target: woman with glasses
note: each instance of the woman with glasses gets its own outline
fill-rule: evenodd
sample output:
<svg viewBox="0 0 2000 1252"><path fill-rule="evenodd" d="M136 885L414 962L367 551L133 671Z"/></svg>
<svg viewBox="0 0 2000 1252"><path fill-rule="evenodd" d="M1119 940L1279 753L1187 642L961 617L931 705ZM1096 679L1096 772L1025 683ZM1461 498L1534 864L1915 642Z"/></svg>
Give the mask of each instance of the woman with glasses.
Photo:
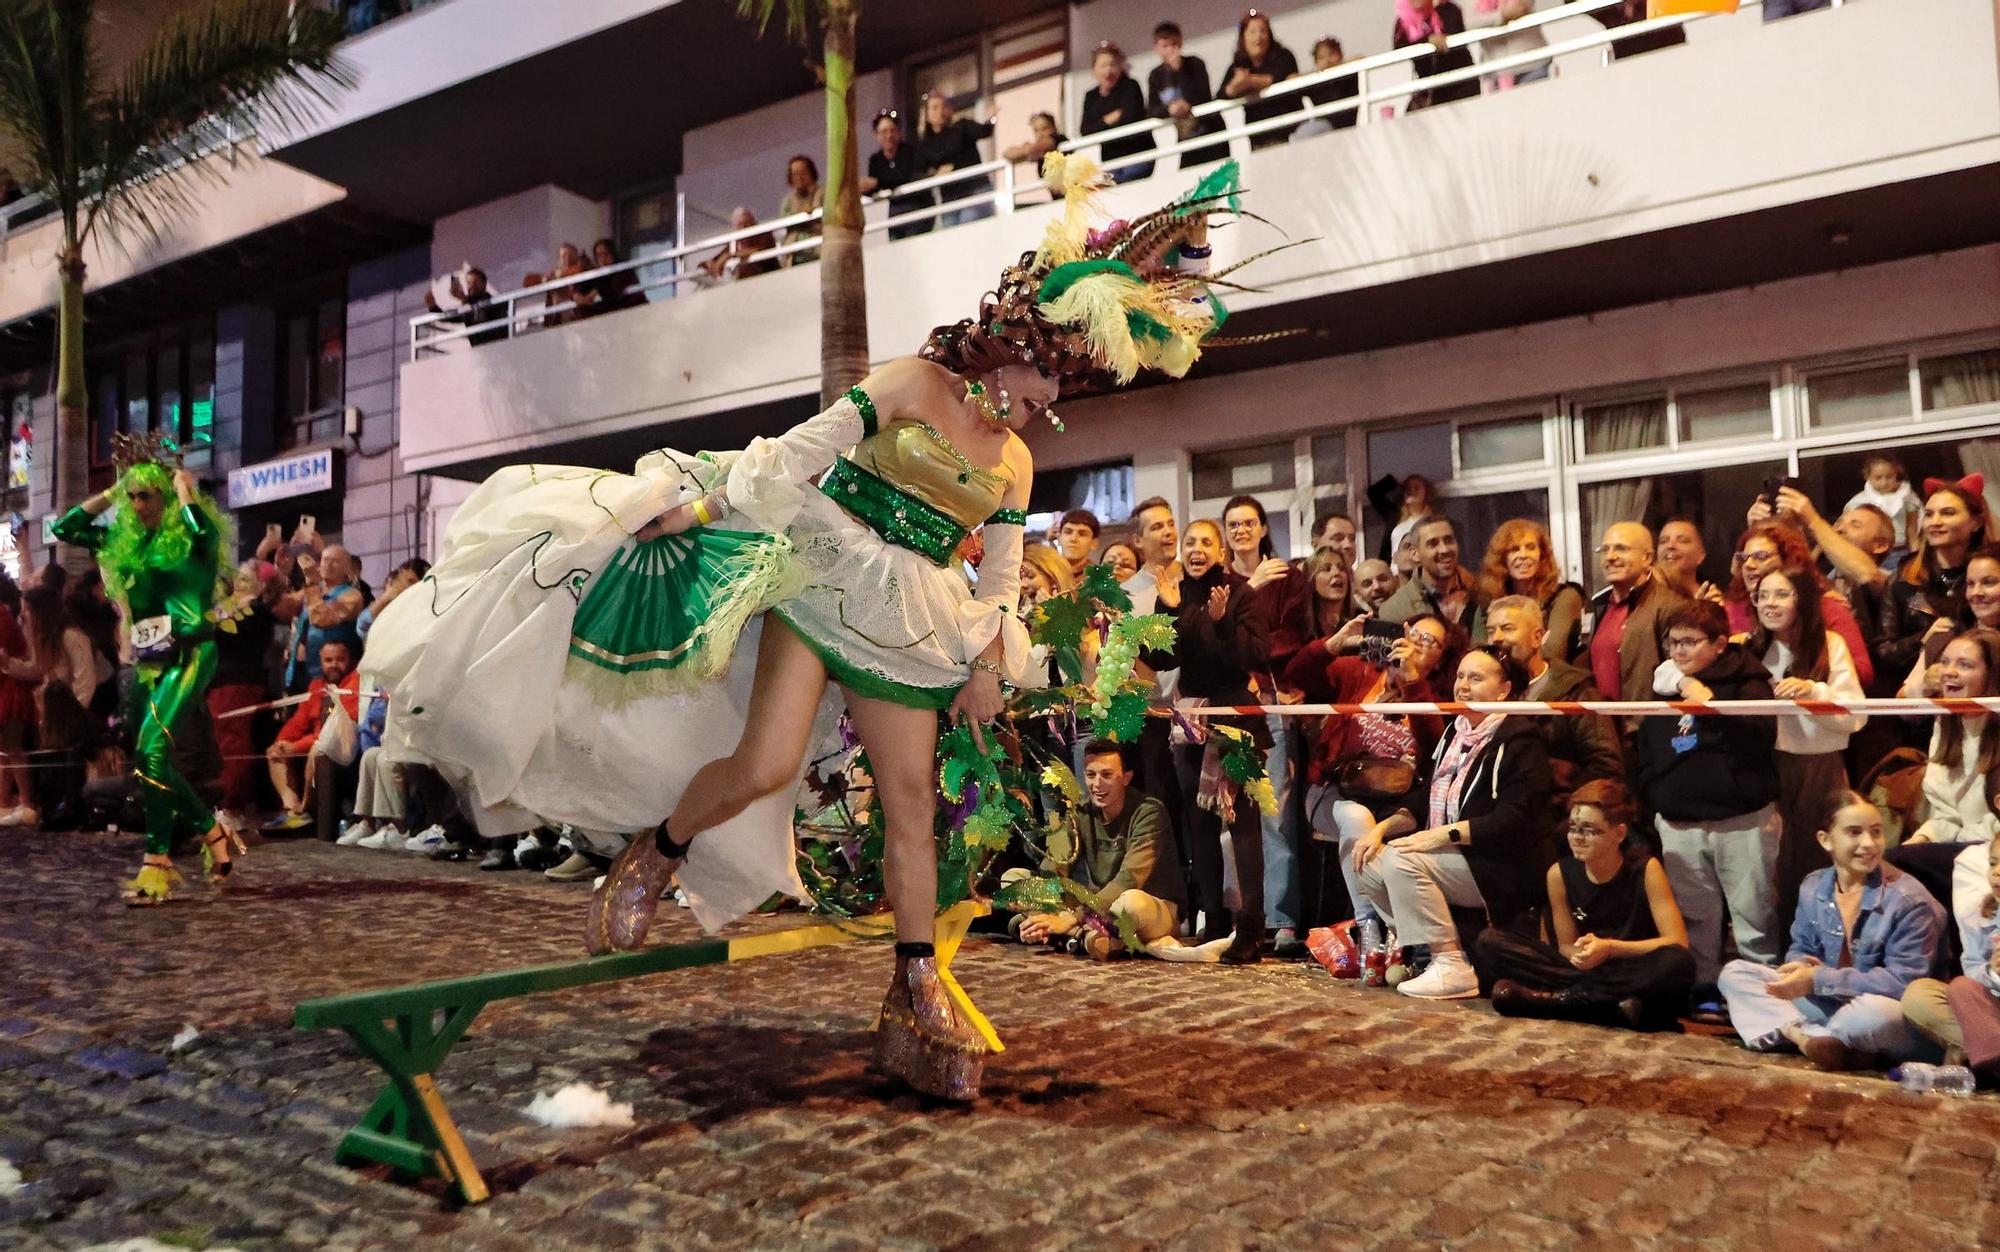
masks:
<svg viewBox="0 0 2000 1252"><path fill-rule="evenodd" d="M1415 782L1416 762L1427 759L1443 730L1441 717L1359 713L1323 718L1309 745L1305 770L1308 787L1306 811L1315 840L1338 845L1338 863L1353 907L1365 985L1386 986L1385 929L1379 914L1359 887L1352 852L1379 822L1403 807ZM1437 696L1430 683L1457 628L1434 616L1418 616L1403 625L1403 636L1392 644L1381 635L1363 637L1370 618L1366 613L1354 615L1329 636L1312 640L1296 654L1283 679L1315 703L1355 704L1434 701Z"/></svg>
<svg viewBox="0 0 2000 1252"><path fill-rule="evenodd" d="M1501 1015L1592 1022L1641 1029L1671 1023L1684 1005L1696 973L1685 926L1662 863L1641 843L1627 838L1637 805L1627 787L1614 780L1596 780L1580 786L1571 798L1566 836L1570 854L1550 868L1545 878L1553 943L1490 927L1476 939L1474 960L1483 975L1492 980L1493 1005Z"/></svg>
<svg viewBox="0 0 2000 1252"><path fill-rule="evenodd" d="M1401 945L1429 949L1429 968L1397 985L1402 994L1421 999L1468 999L1480 994L1479 978L1462 946L1453 909L1480 910L1491 925L1534 933L1541 901L1538 886L1553 857L1548 846L1552 777L1544 741L1529 718L1468 710L1452 720L1431 756L1428 783L1403 806L1357 842L1352 858L1360 891L1396 930ZM1525 668L1508 653L1477 645L1459 663L1454 691L1457 701L1487 703L1516 700L1530 682Z"/></svg>
<svg viewBox="0 0 2000 1252"><path fill-rule="evenodd" d="M1781 926L1788 929L1804 877L1829 863L1814 834L1828 825L1833 797L1849 788L1844 756L1850 736L1866 725L1866 716L1802 713L1776 718L1777 804L1783 827L1775 879ZM1748 641L1748 652L1762 661L1777 699L1855 701L1865 696L1846 642L1824 622L1815 579L1776 568L1762 576L1752 597L1758 622Z"/></svg>
<svg viewBox="0 0 2000 1252"><path fill-rule="evenodd" d="M1768 574L1778 568L1810 581L1827 628L1838 633L1843 638L1862 686L1873 684L1874 673L1869 644L1845 599L1829 587L1819 573L1804 535L1788 523L1767 521L1751 525L1739 538L1733 579L1724 600L1732 633L1746 634L1755 627L1758 615L1751 596Z"/></svg>

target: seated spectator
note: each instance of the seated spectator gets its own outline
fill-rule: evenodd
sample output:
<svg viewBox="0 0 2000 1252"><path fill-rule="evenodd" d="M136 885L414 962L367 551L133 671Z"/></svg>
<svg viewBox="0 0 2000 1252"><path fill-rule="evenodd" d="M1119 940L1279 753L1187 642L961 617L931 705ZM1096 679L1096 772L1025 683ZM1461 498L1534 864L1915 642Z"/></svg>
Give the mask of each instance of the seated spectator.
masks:
<svg viewBox="0 0 2000 1252"><path fill-rule="evenodd" d="M1504 596L1487 607L1487 625L1490 642L1521 664L1528 671L1529 681L1521 699L1538 701L1589 701L1603 698L1585 670L1548 655L1541 606L1530 596ZM1529 718L1542 735L1551 765L1553 815L1559 819L1568 810L1571 791L1588 782L1624 778L1625 774L1616 724L1609 718L1590 714L1579 716Z"/></svg>
<svg viewBox="0 0 2000 1252"><path fill-rule="evenodd" d="M1989 779L2000 767L2000 734L1993 731L1990 713L1947 714L1936 718L1922 784L1921 824L1888 854L1890 861L1925 883L1941 899L1950 899L1951 866L1966 844L1984 844L2000 833L2000 821L1990 800ZM1978 627L1959 636L1945 647L1938 668L1937 695L1948 698L2000 696L2000 631Z"/></svg>
<svg viewBox="0 0 2000 1252"><path fill-rule="evenodd" d="M1252 101L1244 107L1244 124L1253 125L1300 110L1303 101L1297 93L1284 94L1266 102L1259 97L1271 87L1297 75L1299 66L1293 53L1275 40L1268 16L1252 8L1240 21L1234 56L1219 94L1224 99L1242 99ZM1254 150L1286 142L1295 127L1279 127L1252 135L1250 142Z"/></svg>
<svg viewBox="0 0 2000 1252"><path fill-rule="evenodd" d="M1582 649L1598 687L1609 699L1629 701L1651 700L1654 673L1664 657L1665 619L1686 601L1655 574L1652 562L1654 551L1652 534L1641 524L1621 521L1608 526L1597 552L1607 587L1592 598L1593 631Z"/></svg>
<svg viewBox="0 0 2000 1252"><path fill-rule="evenodd" d="M1474 963L1491 983L1493 1006L1501 1015L1618 1024L1638 1030L1671 1023L1684 1008L1696 974L1686 929L1663 866L1643 844L1627 837L1637 810L1630 792L1617 780L1599 779L1580 786L1569 801L1567 833L1569 853L1548 870L1546 881L1553 944L1496 927L1484 930L1474 944Z"/></svg>
<svg viewBox="0 0 2000 1252"><path fill-rule="evenodd" d="M1106 545L1099 558L1101 563L1110 567L1121 584L1130 579L1140 571L1141 561L1138 550L1134 544L1123 541L1116 541Z"/></svg>
<svg viewBox="0 0 2000 1252"><path fill-rule="evenodd" d="M816 164L810 156L799 154L789 159L787 166L787 193L782 197L778 212L780 218L822 210L824 202L824 189L821 185ZM818 238L822 232L822 221L812 220L788 226L782 240L786 245ZM784 266L809 263L818 260L818 249L806 249L781 255L779 262Z"/></svg>
<svg viewBox="0 0 2000 1252"><path fill-rule="evenodd" d="M1687 38L1681 25L1666 28L1614 41L1611 46L1614 59L1621 59L1685 43ZM1589 16L1607 29L1648 20L1648 0L1621 0L1616 6L1592 11Z"/></svg>
<svg viewBox="0 0 2000 1252"><path fill-rule="evenodd" d="M1034 170L1034 176L1038 178L1042 158L1068 141L1068 137L1061 132L1054 114L1039 111L1030 115L1030 135L1027 140L1009 147L1002 154L1003 160L1030 163Z"/></svg>
<svg viewBox="0 0 2000 1252"><path fill-rule="evenodd" d="M1138 84L1130 78L1124 53L1115 42L1105 41L1093 50L1090 67L1095 86L1084 93L1079 124L1079 135L1087 136L1142 121L1147 117L1145 99ZM1150 131L1102 143L1100 160L1105 163L1153 149L1156 145ZM1109 176L1115 184L1150 177L1154 164L1147 162L1110 170Z"/></svg>
<svg viewBox="0 0 2000 1252"><path fill-rule="evenodd" d="M638 280L636 271L628 269L588 280L573 287L573 297L580 305L576 316L585 317L616 311L646 303L645 294L636 289ZM589 269L600 269L618 264L621 260L611 239L603 238L593 243Z"/></svg>
<svg viewBox="0 0 2000 1252"><path fill-rule="evenodd" d="M1801 887L1786 962L1776 969L1738 958L1723 969L1719 985L1727 1001L1732 1025L1749 1049L1768 1052L1790 1044L1821 1070L1844 1071L1920 1055L1925 1047L1904 1019L1900 1001L1910 984L1930 973L1944 925L1943 908L1912 878L1882 861L1884 842L1881 813L1852 791L1839 795L1829 826L1817 833L1833 864L1812 874Z"/></svg>
<svg viewBox="0 0 2000 1252"><path fill-rule="evenodd" d="M1490 925L1513 929L1541 908L1539 885L1552 856L1547 855L1550 773L1542 741L1530 718L1468 711L1453 719L1432 754L1430 773L1420 802L1381 821L1357 842L1353 856L1360 892L1396 932L1401 945L1428 947L1432 962L1424 972L1399 984L1401 994L1427 999L1464 999L1479 995L1479 977L1463 950L1451 908L1482 909ZM1460 661L1454 693L1459 702L1490 702L1516 699L1528 684L1525 669L1504 652L1476 645Z"/></svg>
<svg viewBox="0 0 2000 1252"><path fill-rule="evenodd" d="M449 280L449 294L458 305L440 321L466 327L486 326L492 323L502 323L489 329L475 331L466 337L474 348L507 337L506 310L496 305L488 289L487 274L477 267L468 267L460 274L453 274ZM434 313L446 313L432 292L426 290L425 301L427 309Z"/></svg>
<svg viewBox="0 0 2000 1252"><path fill-rule="evenodd" d="M1921 533L1915 550L1888 583L1876 649L1891 674L1904 674L1916 663L1924 648L1924 641L1939 621L1956 621L1963 607L1963 583L1970 554L1994 540L1983 495L1985 479L1976 473L1955 484L1927 479Z"/></svg>
<svg viewBox="0 0 2000 1252"><path fill-rule="evenodd" d="M1379 614L1382 606L1393 598L1402 585L1402 579L1387 561L1371 559L1359 563L1355 569L1356 595L1362 606L1371 613Z"/></svg>
<svg viewBox="0 0 2000 1252"><path fill-rule="evenodd" d="M1094 893L1087 909L1025 917L1018 932L1023 942L1037 942L1085 928L1084 948L1093 958L1105 961L1120 950L1119 922L1127 922L1143 944L1176 935L1187 904L1178 851L1163 803L1132 788L1133 776L1120 745L1099 740L1084 747L1083 789L1088 802L1077 810L1075 828L1057 831L1041 871L1066 877Z"/></svg>
<svg viewBox="0 0 2000 1252"><path fill-rule="evenodd" d="M1065 512L1059 520L1055 536L1055 545L1063 558L1068 561L1073 579L1080 581L1084 571L1091 563L1091 554L1102 531L1102 525L1095 514L1086 509L1077 508Z"/></svg>
<svg viewBox="0 0 2000 1252"><path fill-rule="evenodd" d="M981 123L958 117L949 97L935 92L925 95L915 143L927 178L982 165L986 161L978 142L993 137L993 122ZM949 204L993 191L991 175L977 175L950 181L936 189L939 203ZM991 216L994 210L990 199L971 206L945 211L937 220L943 229Z"/></svg>
<svg viewBox="0 0 2000 1252"><path fill-rule="evenodd" d="M1355 850L1380 823L1409 805L1420 761L1427 761L1444 728L1439 717L1360 713L1325 717L1314 732L1307 756L1306 812L1315 840L1337 843L1339 864L1353 907L1362 950L1364 980L1371 986L1386 985L1385 933L1377 908L1361 888ZM1403 637L1387 648L1352 654L1363 645L1367 617L1356 615L1328 637L1314 638L1296 653L1283 679L1313 702L1351 704L1437 700L1431 682L1455 629L1435 616L1420 616L1405 624Z"/></svg>
<svg viewBox="0 0 2000 1252"><path fill-rule="evenodd" d="M2000 1080L2000 945L1996 945L1996 929L2000 929L2000 905L1995 902L2000 889L2000 839L1979 848L1968 848L1964 856L1977 862L1978 873L1955 876L1951 907L1961 940L1961 974L1948 983L1926 977L1913 982L1903 994L1901 1004L1905 1020L1923 1037L1947 1049L1946 1063L1967 1063L1985 1086Z"/></svg>
<svg viewBox="0 0 2000 1252"><path fill-rule="evenodd" d="M1301 93L1305 100L1316 106L1331 106L1343 101L1356 99L1359 87L1359 75L1347 75L1307 88ZM1299 138L1354 127L1358 118L1358 107L1350 107L1320 115L1303 124L1296 133ZM1344 50L1339 40L1326 35L1314 43L1312 51L1315 73L1337 68L1345 61Z"/></svg>
<svg viewBox="0 0 2000 1252"><path fill-rule="evenodd" d="M358 771L353 820L346 823L336 841L337 845L415 851L406 835L404 795L405 781L402 766L390 760L382 744L391 702L386 698L369 699L360 719ZM450 859L463 859L463 853Z"/></svg>
<svg viewBox="0 0 2000 1252"><path fill-rule="evenodd" d="M253 559L238 566L232 593L233 630L219 630L215 637L217 667L206 698L222 763L220 808L238 828L247 828L258 805L257 751L254 739L257 720L248 715L227 716L236 711L250 708L270 698L270 659L281 629L274 608L287 591L274 565Z"/></svg>
<svg viewBox="0 0 2000 1252"><path fill-rule="evenodd" d="M1397 0L1395 21L1392 31L1392 47L1398 49L1427 42L1434 50L1410 62L1414 77L1420 79L1473 67L1473 50L1468 46L1447 47L1447 37L1465 32L1464 15L1454 0ZM1406 107L1406 112L1477 96L1481 92L1478 79L1467 79L1421 90L1412 95Z"/></svg>
<svg viewBox="0 0 2000 1252"><path fill-rule="evenodd" d="M1966 572L1961 588L1962 609L1952 621L1939 620L1925 633L1922 652L1897 693L1904 696L1935 697L1938 693L1942 653L1950 640L1976 628L2000 630L2000 545L1987 545L1971 555L1966 564Z"/></svg>
<svg viewBox="0 0 2000 1252"><path fill-rule="evenodd" d="M1480 61L1484 63L1531 52L1548 45L1541 26L1528 26L1487 40L1479 45ZM1552 61L1544 60L1508 70L1503 70L1483 75L1481 81L1487 91L1499 91L1548 78L1552 71ZM1535 0L1499 0L1497 6L1490 7L1484 3L1480 6L1485 15L1478 24L1483 27L1512 25L1534 11Z"/></svg>
<svg viewBox="0 0 2000 1252"><path fill-rule="evenodd" d="M1460 566L1457 528L1448 518L1434 513L1420 520L1412 532L1417 544L1419 575L1406 584L1381 607L1378 614L1384 621L1400 622L1427 611L1467 630L1479 619L1485 600L1472 574Z"/></svg>
<svg viewBox="0 0 2000 1252"><path fill-rule="evenodd" d="M429 573L430 563L420 558L412 558L392 570L381 594L356 618L357 633L365 640L377 618L401 594L420 583Z"/></svg>
<svg viewBox="0 0 2000 1252"><path fill-rule="evenodd" d="M1353 572L1358 556L1358 533L1354 521L1343 513L1330 513L1321 517L1314 528L1312 546L1315 552L1330 548L1342 556L1349 570Z"/></svg>
<svg viewBox="0 0 2000 1252"><path fill-rule="evenodd" d="M1195 881L1203 916L1202 943L1231 935L1230 945L1220 958L1226 963L1256 963L1264 934L1264 866L1261 813L1249 797L1234 793L1219 767L1222 739L1215 727L1228 726L1249 735L1260 751L1268 752L1271 738L1263 717L1203 718L1206 740L1174 748L1174 763L1181 785ZM1181 700L1226 705L1253 704L1252 676L1268 670L1272 628L1264 613L1264 599L1252 593L1249 580L1226 565L1221 526L1204 518L1191 523L1182 537L1183 578L1160 583L1156 591L1159 611L1175 614L1176 641L1172 656L1157 658L1154 669L1178 667ZM1241 908L1233 910L1225 904L1222 835L1223 821L1228 820Z"/></svg>
<svg viewBox="0 0 2000 1252"><path fill-rule="evenodd" d="M1842 636L1862 685L1873 683L1874 673L1867 640L1846 602L1823 583L1802 532L1786 522L1772 521L1751 525L1739 539L1736 573L1724 600L1733 633L1749 632L1757 616L1751 593L1771 571L1781 569L1809 580L1821 603L1821 612L1827 627Z"/></svg>
<svg viewBox="0 0 2000 1252"><path fill-rule="evenodd" d="M1909 555L1918 542L1923 507L1907 479L1907 471L1900 460L1885 453L1873 453L1866 457L1862 465L1863 481L1861 489L1845 503L1843 513L1866 507L1876 508L1889 520L1892 545L1885 563L1893 568Z"/></svg>
<svg viewBox="0 0 2000 1252"><path fill-rule="evenodd" d="M1147 110L1152 117L1173 120L1179 143L1224 129L1221 117L1212 115L1196 117L1194 108L1212 101L1211 81L1203 59L1184 53L1182 31L1175 22L1162 22L1154 29L1153 42L1159 62L1148 75ZM1227 154L1226 144L1184 151L1178 167L1184 170L1223 159Z"/></svg>
<svg viewBox="0 0 2000 1252"><path fill-rule="evenodd" d="M1662 582L1684 600L1704 599L1723 604L1726 595L1721 588L1701 578L1700 569L1709 557L1698 524L1691 519L1675 517L1662 524L1658 534L1655 570Z"/></svg>
<svg viewBox="0 0 2000 1252"><path fill-rule="evenodd" d="M1586 598L1580 586L1561 580L1548 530L1538 522L1514 518L1501 524L1489 543L1476 583L1480 601L1484 604L1505 596L1525 597L1534 601L1540 610L1545 629L1544 654L1553 661L1574 661L1581 651L1581 627ZM1487 641L1486 610L1481 608L1475 615L1470 630L1475 643Z"/></svg>
<svg viewBox="0 0 2000 1252"><path fill-rule="evenodd" d="M1722 919L1725 903L1739 955L1761 965L1775 964L1781 951L1775 878L1781 831L1775 761L1776 728L1769 718L1683 715L1642 717L1634 739L1635 773L1642 804L1653 816L1670 882L1687 924L1699 982L1712 985L1720 969ZM1706 600L1678 605L1664 620L1675 695L1691 702L1772 698L1768 675L1744 647L1730 641L1724 609Z"/></svg>
<svg viewBox="0 0 2000 1252"><path fill-rule="evenodd" d="M320 676L313 679L303 702L297 706L266 753L271 780L283 807L283 814L264 828L268 831L293 832L313 824L305 811L307 786L313 772L313 758L323 723L330 712L326 692L336 690L349 717L358 723L359 674L350 645L340 640L329 640L320 647Z"/></svg>
<svg viewBox="0 0 2000 1252"><path fill-rule="evenodd" d="M1307 561L1305 571L1311 591L1306 637L1324 639L1332 635L1352 618L1368 616L1370 611L1355 598L1347 562L1339 552L1331 548L1318 549ZM1280 686L1289 685L1281 680Z"/></svg>
<svg viewBox="0 0 2000 1252"><path fill-rule="evenodd" d="M699 264L700 273L696 279L698 285L711 286L766 274L777 268L777 262L772 258L755 256L776 247L776 241L767 231L733 239L713 256ZM731 213L730 232L744 231L757 225L757 218L748 208L739 206Z"/></svg>
<svg viewBox="0 0 2000 1252"><path fill-rule="evenodd" d="M1809 872L1825 867L1820 847L1807 842L1807 832L1825 829L1832 798L1850 788L1843 756L1851 737L1867 723L1866 715L1802 713L1775 718L1778 804L1782 832L1775 887L1784 927L1792 920L1783 910ZM1753 600L1758 621L1746 644L1750 655L1759 659L1779 699L1846 702L1863 698L1862 686L1844 640L1821 618L1815 576L1774 568L1759 581Z"/></svg>
<svg viewBox="0 0 2000 1252"><path fill-rule="evenodd" d="M859 190L865 195L891 193L908 183L922 179L926 174L915 146L906 144L898 110L886 108L876 114L873 127L879 150L870 156L866 176L859 181ZM926 209L936 204L935 189L891 196L887 210L892 218ZM935 226L934 218L891 225L887 233L892 241L927 232Z"/></svg>

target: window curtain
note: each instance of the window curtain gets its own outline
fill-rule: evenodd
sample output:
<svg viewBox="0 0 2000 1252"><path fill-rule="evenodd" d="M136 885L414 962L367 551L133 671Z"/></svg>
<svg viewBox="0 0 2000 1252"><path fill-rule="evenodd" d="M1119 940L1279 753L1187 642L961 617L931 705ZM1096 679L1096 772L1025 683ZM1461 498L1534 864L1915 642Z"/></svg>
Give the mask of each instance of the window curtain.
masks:
<svg viewBox="0 0 2000 1252"><path fill-rule="evenodd" d="M1931 372L1928 407L1932 409L1945 409L1965 406L2000 403L2000 349L1968 353L1927 362L1927 372Z"/></svg>
<svg viewBox="0 0 2000 1252"><path fill-rule="evenodd" d="M1652 477L1586 485L1582 488L1586 512L1592 528L1590 539L1593 545L1601 538L1606 528L1617 522L1645 522L1647 510L1651 502L1655 481Z"/></svg>
<svg viewBox="0 0 2000 1252"><path fill-rule="evenodd" d="M1129 518L1134 502L1134 471L1130 465L1102 467L1078 472L1069 496L1075 503L1071 506L1087 509L1102 520Z"/></svg>
<svg viewBox="0 0 2000 1252"><path fill-rule="evenodd" d="M2000 438L1969 440L1960 446L1959 451L1962 470L1966 473L1982 473L1986 479L1984 495L1989 517L2000 516Z"/></svg>
<svg viewBox="0 0 2000 1252"><path fill-rule="evenodd" d="M1636 402L1589 408L1584 411L1586 452L1592 454L1616 453L1662 447L1667 443L1666 424L1667 410L1664 398L1652 398Z"/></svg>

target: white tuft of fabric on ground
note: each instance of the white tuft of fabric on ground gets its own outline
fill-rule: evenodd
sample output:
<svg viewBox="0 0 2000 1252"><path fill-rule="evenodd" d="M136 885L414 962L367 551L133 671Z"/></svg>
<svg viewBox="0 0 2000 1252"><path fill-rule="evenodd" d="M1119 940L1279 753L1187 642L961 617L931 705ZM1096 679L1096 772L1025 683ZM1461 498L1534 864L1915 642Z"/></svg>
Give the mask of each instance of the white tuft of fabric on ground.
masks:
<svg viewBox="0 0 2000 1252"><path fill-rule="evenodd" d="M9 1196L21 1190L25 1186L19 1169L4 1158L0 1158L0 1197Z"/></svg>
<svg viewBox="0 0 2000 1252"><path fill-rule="evenodd" d="M97 1244L84 1248L81 1252L185 1252L186 1244L170 1244L146 1237L136 1237L114 1242ZM210 1246L206 1252L240 1252L240 1249Z"/></svg>
<svg viewBox="0 0 2000 1252"><path fill-rule="evenodd" d="M578 1082L562 1088L552 1094L537 1094L526 1111L529 1116L552 1128L613 1127L623 1128L634 1126L633 1105L613 1103L606 1092Z"/></svg>
<svg viewBox="0 0 2000 1252"><path fill-rule="evenodd" d="M170 1043L170 1051L176 1053L181 1052L193 1043L201 1034L193 1024L185 1024L182 1028L173 1038Z"/></svg>

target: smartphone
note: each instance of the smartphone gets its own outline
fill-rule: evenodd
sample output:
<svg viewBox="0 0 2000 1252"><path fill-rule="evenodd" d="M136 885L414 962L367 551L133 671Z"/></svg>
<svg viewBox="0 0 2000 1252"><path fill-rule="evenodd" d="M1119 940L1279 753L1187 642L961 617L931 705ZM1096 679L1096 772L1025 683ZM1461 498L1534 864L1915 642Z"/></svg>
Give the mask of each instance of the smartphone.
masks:
<svg viewBox="0 0 2000 1252"><path fill-rule="evenodd" d="M1764 479L1762 486L1762 498L1775 507L1780 490L1787 487L1797 490L1803 490L1802 480L1792 477L1773 477Z"/></svg>
<svg viewBox="0 0 2000 1252"><path fill-rule="evenodd" d="M1364 623L1360 651L1361 658L1370 665L1380 667L1388 664L1389 656L1396 642L1404 638L1404 630L1400 624L1372 619Z"/></svg>
<svg viewBox="0 0 2000 1252"><path fill-rule="evenodd" d="M309 515L300 515L299 528L303 533L310 534L316 533L316 517Z"/></svg>

